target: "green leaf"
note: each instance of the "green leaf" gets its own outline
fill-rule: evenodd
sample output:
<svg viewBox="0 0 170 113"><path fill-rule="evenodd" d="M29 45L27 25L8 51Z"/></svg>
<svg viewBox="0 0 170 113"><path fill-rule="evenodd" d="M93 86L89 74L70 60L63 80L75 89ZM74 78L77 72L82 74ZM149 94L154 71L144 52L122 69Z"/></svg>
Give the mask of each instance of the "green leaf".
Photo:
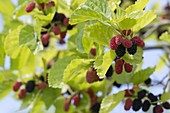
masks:
<svg viewBox="0 0 170 113"><path fill-rule="evenodd" d="M142 59L143 53L143 49L141 47L137 47L137 52L133 55L131 55L127 53L121 58L126 62L132 64L140 64L142 62L143 58Z"/></svg>
<svg viewBox="0 0 170 113"><path fill-rule="evenodd" d="M141 70L135 73L132 78L131 80L135 85L138 84L142 83L143 82L148 79L149 76L155 71L155 67L149 68L151 67L147 68L143 70Z"/></svg>
<svg viewBox="0 0 170 113"><path fill-rule="evenodd" d="M108 52L103 55L103 56L104 57L100 56L97 57L94 65L97 70L97 73L100 78L104 78L105 75L107 71L111 64L112 64L113 60L116 56L115 52L113 50L109 50Z"/></svg>
<svg viewBox="0 0 170 113"><path fill-rule="evenodd" d="M112 109L113 111L114 106L115 108L117 104L121 102L124 98L124 91L123 91L119 92L119 93L108 96L105 97L102 101L99 113L107 113L111 112Z"/></svg>
<svg viewBox="0 0 170 113"><path fill-rule="evenodd" d="M0 66L2 66L3 68L4 64L5 55L4 44L4 36L0 36Z"/></svg>
<svg viewBox="0 0 170 113"><path fill-rule="evenodd" d="M18 28L13 30L11 33L9 33L5 39L4 46L6 54L13 58L16 58L19 53L19 52L22 47L19 47L19 33L21 29L23 26L18 26Z"/></svg>
<svg viewBox="0 0 170 113"><path fill-rule="evenodd" d="M49 73L48 79L49 85L49 86L55 88L62 88L64 85L63 81L63 77L64 71L68 64L70 64L70 62L74 59L78 57L72 56L65 56L67 57L63 57L62 59L57 60L57 61L52 68Z"/></svg>
<svg viewBox="0 0 170 113"><path fill-rule="evenodd" d="M169 43L170 43L170 34L168 32L164 32L160 37L161 40L166 42Z"/></svg>
<svg viewBox="0 0 170 113"><path fill-rule="evenodd" d="M160 98L159 102L164 102L169 100L170 98L170 93L163 93L161 96L161 100Z"/></svg>
<svg viewBox="0 0 170 113"><path fill-rule="evenodd" d="M19 44L20 46L23 45L27 46L33 53L36 49L36 47L37 43L36 45L37 41L36 43L37 39L37 35L34 31L34 28L31 26L27 25L25 26L21 29L21 30L19 34Z"/></svg>
<svg viewBox="0 0 170 113"><path fill-rule="evenodd" d="M84 33L86 37L90 38L95 42L102 45L107 46L109 47L110 45L109 46L110 42L111 37L112 39L113 34L117 34L115 30L110 26L108 26L98 22L99 23L91 24L85 27L85 29Z"/></svg>
<svg viewBox="0 0 170 113"><path fill-rule="evenodd" d="M45 88L47 89L43 90L42 100L43 100L45 104L47 109L53 104L54 104L56 99L57 99L57 97L61 95L61 90L59 89L49 88Z"/></svg>
<svg viewBox="0 0 170 113"><path fill-rule="evenodd" d="M82 68L87 67L91 67L89 66L91 61L92 60L80 59L74 59L74 61L73 59L69 65L68 65L64 71L63 81L66 83L73 79L75 76L76 78L76 76Z"/></svg>
<svg viewBox="0 0 170 113"><path fill-rule="evenodd" d="M135 2L136 3L132 5L127 8L126 7L126 12L129 13L129 14L138 10L143 10L147 4L148 4L149 0L137 0L139 1Z"/></svg>
<svg viewBox="0 0 170 113"><path fill-rule="evenodd" d="M120 28L123 29L130 29L136 24L136 20L134 19L127 18L123 20L119 23Z"/></svg>
<svg viewBox="0 0 170 113"><path fill-rule="evenodd" d="M70 23L73 24L74 24L90 20L97 20L103 22L109 20L111 17L111 11L106 1L106 0L88 0L83 4L79 6L81 7L79 7L75 10L71 16L71 18Z"/></svg>
<svg viewBox="0 0 170 113"><path fill-rule="evenodd" d="M143 17L142 15L140 18L138 18L135 26L133 26L132 31L136 32L140 30L140 29L144 27L153 21L156 17L155 11L153 10L149 11L144 11ZM146 20L147 20L147 21L146 22Z"/></svg>

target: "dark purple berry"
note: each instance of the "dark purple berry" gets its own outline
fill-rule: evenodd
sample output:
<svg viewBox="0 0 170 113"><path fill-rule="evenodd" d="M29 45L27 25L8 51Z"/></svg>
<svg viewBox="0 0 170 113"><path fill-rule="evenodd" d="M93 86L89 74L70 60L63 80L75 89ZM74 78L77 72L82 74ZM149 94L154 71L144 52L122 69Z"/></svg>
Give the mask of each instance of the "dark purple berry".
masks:
<svg viewBox="0 0 170 113"><path fill-rule="evenodd" d="M44 81L44 76L42 75L39 77L39 81L40 79L43 83Z"/></svg>
<svg viewBox="0 0 170 113"><path fill-rule="evenodd" d="M134 111L138 111L142 106L142 101L140 99L136 99L133 101L133 105L132 108Z"/></svg>
<svg viewBox="0 0 170 113"><path fill-rule="evenodd" d="M74 26L69 24L67 27L68 30L72 30Z"/></svg>
<svg viewBox="0 0 170 113"><path fill-rule="evenodd" d="M154 102L158 100L157 96L156 96L151 93L150 94L149 92L148 97L152 103L153 102Z"/></svg>
<svg viewBox="0 0 170 113"><path fill-rule="evenodd" d="M126 49L122 44L120 45L119 45L115 51L118 57L120 57L124 56L125 52L126 54Z"/></svg>
<svg viewBox="0 0 170 113"><path fill-rule="evenodd" d="M170 103L169 102L165 102L161 104L163 105L162 106L166 109L170 109Z"/></svg>
<svg viewBox="0 0 170 113"><path fill-rule="evenodd" d="M151 78L148 78L148 79L143 82L147 85L150 85L151 83Z"/></svg>
<svg viewBox="0 0 170 113"><path fill-rule="evenodd" d="M107 69L106 76L107 78L111 77L113 73L113 68L111 64L108 70Z"/></svg>
<svg viewBox="0 0 170 113"><path fill-rule="evenodd" d="M115 81L115 82L112 84L118 88L122 87L121 86L121 84L120 84Z"/></svg>
<svg viewBox="0 0 170 113"><path fill-rule="evenodd" d="M147 92L145 91L147 90L143 90L139 91L137 95L139 100L140 99L141 99L145 97Z"/></svg>
<svg viewBox="0 0 170 113"><path fill-rule="evenodd" d="M144 112L148 111L151 105L151 103L147 100L145 100L142 105L142 109Z"/></svg>
<svg viewBox="0 0 170 113"><path fill-rule="evenodd" d="M52 20L52 22L60 21L60 14L56 12Z"/></svg>
<svg viewBox="0 0 170 113"><path fill-rule="evenodd" d="M99 113L100 105L100 103L97 103L90 108L90 109L92 112L93 113Z"/></svg>
<svg viewBox="0 0 170 113"><path fill-rule="evenodd" d="M33 80L31 80L27 82L26 85L26 91L30 93L33 92L33 91L35 87L35 81Z"/></svg>
<svg viewBox="0 0 170 113"><path fill-rule="evenodd" d="M153 113L163 113L163 109L160 105L156 105L153 109Z"/></svg>
<svg viewBox="0 0 170 113"><path fill-rule="evenodd" d="M133 39L132 41L132 46L131 47L127 49L128 53L134 55L137 51L137 46L135 41Z"/></svg>

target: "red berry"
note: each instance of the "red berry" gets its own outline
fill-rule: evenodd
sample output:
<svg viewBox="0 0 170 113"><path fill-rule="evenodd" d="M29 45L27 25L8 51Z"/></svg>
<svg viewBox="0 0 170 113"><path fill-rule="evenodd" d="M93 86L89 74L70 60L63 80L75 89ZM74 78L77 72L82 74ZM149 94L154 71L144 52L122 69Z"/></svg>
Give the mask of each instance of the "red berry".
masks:
<svg viewBox="0 0 170 113"><path fill-rule="evenodd" d="M43 34L41 37L42 43L43 45L47 45L49 41L50 35L51 34L45 33L47 34Z"/></svg>
<svg viewBox="0 0 170 113"><path fill-rule="evenodd" d="M156 105L153 109L154 113L163 113L163 109L160 105Z"/></svg>
<svg viewBox="0 0 170 113"><path fill-rule="evenodd" d="M88 88L86 92L89 94L90 98L94 97L95 96L94 91L90 88Z"/></svg>
<svg viewBox="0 0 170 113"><path fill-rule="evenodd" d="M78 95L76 95L73 97L74 103L72 103L76 106L78 106L80 102L80 95L76 94Z"/></svg>
<svg viewBox="0 0 170 113"><path fill-rule="evenodd" d="M13 86L13 91L16 91L14 92L18 91L22 84L22 82L15 82Z"/></svg>
<svg viewBox="0 0 170 113"><path fill-rule="evenodd" d="M115 70L117 74L121 74L123 69L123 60L121 59L117 59L115 65Z"/></svg>
<svg viewBox="0 0 170 113"><path fill-rule="evenodd" d="M69 18L64 18L63 24L66 26L70 25L69 24Z"/></svg>
<svg viewBox="0 0 170 113"><path fill-rule="evenodd" d="M118 46L119 45L121 44L123 39L121 35L119 33L116 37L115 35L115 42Z"/></svg>
<svg viewBox="0 0 170 113"><path fill-rule="evenodd" d="M42 90L46 88L47 84L44 82L42 82L38 84L38 89L41 89Z"/></svg>
<svg viewBox="0 0 170 113"><path fill-rule="evenodd" d="M46 4L46 8L52 7L55 6L55 5L54 1L51 1Z"/></svg>
<svg viewBox="0 0 170 113"><path fill-rule="evenodd" d="M38 9L40 10L44 10L45 4L46 3L40 3Z"/></svg>
<svg viewBox="0 0 170 113"><path fill-rule="evenodd" d="M124 62L124 67L126 72L129 73L132 71L133 65L131 65L128 63Z"/></svg>
<svg viewBox="0 0 170 113"><path fill-rule="evenodd" d="M134 40L136 42L137 46L142 47L142 49L145 45L144 41L142 40L140 40L142 39L137 36L133 37L132 40Z"/></svg>
<svg viewBox="0 0 170 113"><path fill-rule="evenodd" d="M91 48L90 53L92 54L90 55L96 56L96 48Z"/></svg>
<svg viewBox="0 0 170 113"><path fill-rule="evenodd" d="M126 38L124 40L123 38L122 45L127 48L133 47L132 46L132 41Z"/></svg>
<svg viewBox="0 0 170 113"><path fill-rule="evenodd" d="M57 35L60 34L61 30L60 32L60 26L53 26L52 30L56 36Z"/></svg>
<svg viewBox="0 0 170 113"><path fill-rule="evenodd" d="M34 2L30 2L26 8L25 7L26 12L31 12L35 7L36 3Z"/></svg>
<svg viewBox="0 0 170 113"><path fill-rule="evenodd" d="M91 83L99 80L99 78L95 69L93 68L94 69L89 69L86 73L86 81L89 83Z"/></svg>
<svg viewBox="0 0 170 113"><path fill-rule="evenodd" d="M62 32L60 34L60 38L64 39L66 35L67 31Z"/></svg>
<svg viewBox="0 0 170 113"><path fill-rule="evenodd" d="M110 47L113 51L114 50L116 49L118 45L115 43L115 37L113 37L110 41Z"/></svg>
<svg viewBox="0 0 170 113"><path fill-rule="evenodd" d="M25 97L26 93L26 89L21 89L18 95L19 99L23 99Z"/></svg>
<svg viewBox="0 0 170 113"><path fill-rule="evenodd" d="M126 35L124 36L129 36L130 35L132 31L130 30L122 30L122 34Z"/></svg>
<svg viewBox="0 0 170 113"><path fill-rule="evenodd" d="M133 96L135 92L134 91L133 89L130 90L126 89L125 92L125 97L129 97Z"/></svg>
<svg viewBox="0 0 170 113"><path fill-rule="evenodd" d="M96 96L95 96L91 98L91 104L92 106L96 104L97 102L98 97Z"/></svg>
<svg viewBox="0 0 170 113"><path fill-rule="evenodd" d="M129 99L126 99L124 107L125 110L130 110L131 106L132 108L133 103L132 99L128 98Z"/></svg>
<svg viewBox="0 0 170 113"><path fill-rule="evenodd" d="M64 104L64 111L68 111L69 109L70 103L71 103L70 99L66 98Z"/></svg>

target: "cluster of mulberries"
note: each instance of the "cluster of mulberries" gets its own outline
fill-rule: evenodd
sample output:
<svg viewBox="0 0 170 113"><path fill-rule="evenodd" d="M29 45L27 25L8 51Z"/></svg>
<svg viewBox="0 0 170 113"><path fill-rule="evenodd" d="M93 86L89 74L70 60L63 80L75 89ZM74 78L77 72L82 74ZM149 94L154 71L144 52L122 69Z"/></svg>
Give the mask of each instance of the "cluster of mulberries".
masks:
<svg viewBox="0 0 170 113"><path fill-rule="evenodd" d="M93 112L98 112L100 107L100 105L97 101L98 97L95 95L94 91L90 88L89 87L86 91L87 94L89 95L91 104L90 110ZM84 98L79 96L82 95L80 93L76 94L78 93L75 94L69 98L66 98L64 104L64 111L68 111L70 107L71 103L72 101L73 103L73 105L77 107L78 106L80 105L81 98ZM96 107L99 106L98 108Z"/></svg>
<svg viewBox="0 0 170 113"><path fill-rule="evenodd" d="M41 40L44 47L48 47L51 35L52 36L53 36L59 35L60 39L59 37L59 42L60 44L64 44L65 43L64 39L67 33L67 30L72 30L74 26L75 25L70 25L69 22L69 18L67 17L62 13L55 12L55 14L52 20L51 21L51 22L44 26L42 26L41 36ZM27 11L25 12L30 12L35 8L36 4L37 4L38 9L44 12L47 9L51 7L54 7L55 5L56 4L52 1L51 1L47 3L40 3L32 2L27 6L25 10Z"/></svg>
<svg viewBox="0 0 170 113"><path fill-rule="evenodd" d="M116 58L115 65L115 71L117 74L121 74L123 70L123 66L125 70L128 74L129 73L132 71L133 65L130 64L124 61L120 58L120 59L118 58L117 60Z"/></svg>
<svg viewBox="0 0 170 113"><path fill-rule="evenodd" d="M110 41L110 47L113 51L114 49L117 56L115 67L116 72L117 74L121 74L122 72L123 66L124 64L125 71L129 73L130 72L132 71L132 67L133 67L131 64L124 62L123 61L121 58L126 52L126 50L129 54L134 55L137 51L137 46L141 47L142 49L144 46L145 45L143 40L137 36L133 37L131 37L132 32L130 31L132 30L124 30L123 29L122 34L119 34L113 37Z"/></svg>
<svg viewBox="0 0 170 113"><path fill-rule="evenodd" d="M32 93L34 91L35 87L36 87L41 90L45 89L47 85L47 84L44 79L44 76L40 76L39 79L41 82L40 81L37 85L35 81L36 80L30 80L25 83L21 82L18 82L18 81L13 84L13 91L17 92L18 91L19 91L18 95L19 99L24 99L26 95L26 93ZM22 88L23 87L25 88Z"/></svg>
<svg viewBox="0 0 170 113"><path fill-rule="evenodd" d="M145 90L139 90L141 91L137 92L137 96L133 95L135 94L135 92L132 88L132 90L125 90L125 97L127 97L125 101L124 109L126 110L130 110L131 108L135 111L140 111L138 110L142 109L142 111L147 112L150 108L152 104L153 106L153 113L161 113L163 112L163 108L166 109L170 109L170 105L169 102L163 102L161 103L157 102L160 98L161 100L161 96L159 95L157 96L153 94L148 92Z"/></svg>

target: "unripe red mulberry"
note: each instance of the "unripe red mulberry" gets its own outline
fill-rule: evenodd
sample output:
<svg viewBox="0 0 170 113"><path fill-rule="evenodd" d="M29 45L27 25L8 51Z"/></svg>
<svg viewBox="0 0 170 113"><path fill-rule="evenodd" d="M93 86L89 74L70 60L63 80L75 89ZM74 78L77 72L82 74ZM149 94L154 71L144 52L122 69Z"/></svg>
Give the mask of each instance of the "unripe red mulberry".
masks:
<svg viewBox="0 0 170 113"><path fill-rule="evenodd" d="M62 32L60 34L60 38L64 39L66 35L67 31Z"/></svg>
<svg viewBox="0 0 170 113"><path fill-rule="evenodd" d="M123 60L121 59L117 59L115 65L115 70L117 74L121 74L123 69Z"/></svg>
<svg viewBox="0 0 170 113"><path fill-rule="evenodd" d="M153 109L153 113L163 113L163 109L160 105L156 105Z"/></svg>
<svg viewBox="0 0 170 113"><path fill-rule="evenodd" d="M13 86L13 91L16 91L14 92L18 91L22 84L22 82L15 82Z"/></svg>
<svg viewBox="0 0 170 113"><path fill-rule="evenodd" d="M64 111L68 111L70 106L71 100L67 98L66 97L64 104Z"/></svg>
<svg viewBox="0 0 170 113"><path fill-rule="evenodd" d="M64 18L63 25L68 26L69 24L69 18Z"/></svg>
<svg viewBox="0 0 170 113"><path fill-rule="evenodd" d="M126 38L124 40L123 38L122 45L127 48L133 47L132 46L132 41Z"/></svg>
<svg viewBox="0 0 170 113"><path fill-rule="evenodd" d="M136 42L137 46L142 47L142 49L145 45L144 41L142 40L137 36L133 37L132 40L134 40Z"/></svg>
<svg viewBox="0 0 170 113"><path fill-rule="evenodd" d="M80 95L78 94L73 97L74 103L72 103L76 106L78 106L80 102Z"/></svg>
<svg viewBox="0 0 170 113"><path fill-rule="evenodd" d="M47 84L44 82L42 82L38 84L38 89L41 89L42 90L46 88Z"/></svg>
<svg viewBox="0 0 170 113"><path fill-rule="evenodd" d="M61 33L60 28L60 26L53 26L52 31L53 31L55 35L57 35Z"/></svg>
<svg viewBox="0 0 170 113"><path fill-rule="evenodd" d="M26 12L31 12L35 7L36 3L34 2L30 2L26 8L25 7Z"/></svg>
<svg viewBox="0 0 170 113"><path fill-rule="evenodd" d="M90 53L92 54L90 55L96 56L96 48L91 48Z"/></svg>
<svg viewBox="0 0 170 113"><path fill-rule="evenodd" d="M124 36L129 36L130 35L132 31L130 30L122 30L122 34L126 35Z"/></svg>
<svg viewBox="0 0 170 113"><path fill-rule="evenodd" d="M89 83L91 83L99 80L99 78L95 69L93 68L94 69L89 69L86 73L86 81Z"/></svg>
<svg viewBox="0 0 170 113"><path fill-rule="evenodd" d="M98 97L96 96L95 96L91 98L91 104L92 106L96 104L97 102Z"/></svg>
<svg viewBox="0 0 170 113"><path fill-rule="evenodd" d="M26 89L21 89L18 95L19 99L23 99L25 97L26 93Z"/></svg>
<svg viewBox="0 0 170 113"><path fill-rule="evenodd" d="M124 67L126 72L129 73L132 71L133 65L131 65L128 63L124 62Z"/></svg>
<svg viewBox="0 0 170 113"><path fill-rule="evenodd" d="M48 45L50 36L50 34L46 33L47 34L43 34L41 37L42 43L44 46Z"/></svg>
<svg viewBox="0 0 170 113"><path fill-rule="evenodd" d="M46 4L46 8L52 7L55 6L55 5L54 1L51 1Z"/></svg>
<svg viewBox="0 0 170 113"><path fill-rule="evenodd" d="M90 88L88 88L86 92L89 94L90 98L94 97L95 96L94 91Z"/></svg>
<svg viewBox="0 0 170 113"><path fill-rule="evenodd" d="M118 47L117 46L115 42L115 37L113 37L110 41L110 47L113 51L114 50Z"/></svg>
<svg viewBox="0 0 170 113"><path fill-rule="evenodd" d="M128 98L129 99L126 99L124 107L125 110L130 110L131 106L132 108L133 103L132 99Z"/></svg>
<svg viewBox="0 0 170 113"><path fill-rule="evenodd" d="M129 90L126 89L125 92L125 97L130 97L134 95L135 91L133 89Z"/></svg>
<svg viewBox="0 0 170 113"><path fill-rule="evenodd" d="M118 46L119 45L121 44L123 39L121 35L119 33L116 37L115 35L115 42Z"/></svg>

